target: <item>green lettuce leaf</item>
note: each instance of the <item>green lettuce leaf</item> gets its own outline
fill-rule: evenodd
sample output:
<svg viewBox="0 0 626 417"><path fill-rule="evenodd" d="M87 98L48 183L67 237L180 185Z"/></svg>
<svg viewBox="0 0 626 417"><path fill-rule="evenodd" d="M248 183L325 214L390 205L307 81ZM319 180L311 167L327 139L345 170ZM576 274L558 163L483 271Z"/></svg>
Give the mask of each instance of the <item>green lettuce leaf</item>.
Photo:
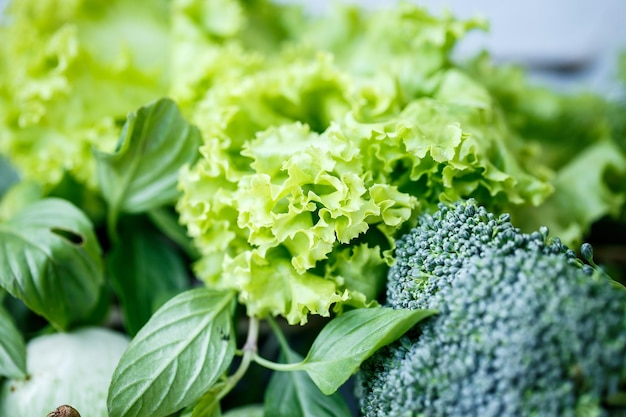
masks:
<svg viewBox="0 0 626 417"><path fill-rule="evenodd" d="M480 17L464 20L458 19L449 12L436 16L425 8L406 2L400 2L393 7L380 7L373 13L365 12L361 6L337 3L327 17L318 20L303 30L300 36L301 42L314 48L332 53L339 67L351 73L376 78L391 77L400 97L395 98L396 103L404 104L415 96L432 94L434 87L432 76L442 69L453 67L450 55L459 40L472 30L486 30L487 22Z"/></svg>
<svg viewBox="0 0 626 417"><path fill-rule="evenodd" d="M537 207L520 207L514 212L515 222L521 228L528 230L537 230L542 225L550 224L550 234L559 237L563 242L571 247L577 247L582 243L581 239L589 232L590 225L606 216L618 217L626 201L626 157L616 143L608 139L586 148L557 172L554 181L555 192L544 203Z"/></svg>
<svg viewBox="0 0 626 417"><path fill-rule="evenodd" d="M457 38L478 25L477 21L460 22L447 15L437 19L415 6L405 5L379 16L348 9L337 15L350 22L353 34L345 38L343 29L323 30L315 22L305 26L293 42L257 60L253 72L245 65L240 76L225 76L210 87L195 109L191 120L203 132L202 159L182 172L178 184L183 193L176 208L202 255L194 270L209 286L236 290L251 316L282 315L291 323L305 323L309 314L329 315L332 308L340 309L342 304L365 306L376 301L389 264L395 236L414 223L419 211L441 202L472 197L496 210L515 205L537 205L549 195L553 186L521 165L515 150L521 146L489 91L474 79L452 65L449 56ZM381 43L382 32L388 32L389 43ZM324 33L316 40L312 33ZM404 42L410 32L412 41Z"/></svg>
<svg viewBox="0 0 626 417"><path fill-rule="evenodd" d="M522 165L527 169L549 179L554 188L553 195L537 208L519 206L514 209L516 225L528 230L534 230L541 225L547 225L553 234L570 246L578 246L589 231L593 223L607 216L617 217L624 206L624 162L626 155L624 104L587 91L559 92L545 86L533 85L522 67L495 65L485 54L470 62L468 69L490 92L500 105L509 125L518 137L520 146L511 148Z"/></svg>
<svg viewBox="0 0 626 417"><path fill-rule="evenodd" d="M5 109L0 117L0 128L3 132L0 142L0 152L8 156L24 176L37 180L46 185L53 185L60 181L67 170L80 182L95 187L94 165L90 149L95 145L102 149L114 148L119 128L118 123L130 111L167 93L168 62L169 12L167 1L100 1L80 2L65 0L42 2L34 0L11 1L6 11L7 24L0 27L0 36L3 40L0 50L0 101Z"/></svg>

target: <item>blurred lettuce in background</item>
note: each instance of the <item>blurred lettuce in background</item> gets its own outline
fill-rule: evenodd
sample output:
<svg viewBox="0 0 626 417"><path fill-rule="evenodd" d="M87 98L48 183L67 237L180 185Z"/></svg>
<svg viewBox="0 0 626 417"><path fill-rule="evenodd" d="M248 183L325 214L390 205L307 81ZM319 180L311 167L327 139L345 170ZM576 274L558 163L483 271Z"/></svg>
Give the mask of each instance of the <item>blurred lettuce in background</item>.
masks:
<svg viewBox="0 0 626 417"><path fill-rule="evenodd" d="M551 196L539 207L521 207L514 211L516 224L528 230L534 230L541 225L549 225L552 233L571 245L578 245L593 223L606 216L619 217L623 211L626 194L626 143L623 133L625 105L619 99L609 100L590 92L565 93L559 94L547 87L532 85L521 68L492 64L484 54L471 63L470 70L499 102L509 124L526 143L525 154L520 157L526 166L540 165L549 170L549 178L555 189ZM621 88L626 91L626 84Z"/></svg>
<svg viewBox="0 0 626 417"><path fill-rule="evenodd" d="M119 129L128 112L145 103L167 94L168 82L169 14L167 1L132 2L120 1L73 1L59 0L43 2L27 0L11 2L5 12L8 16L0 30L0 64L1 68L0 87L1 125L0 152L9 156L24 177L36 179L48 187L59 183L66 172L79 182L95 188L94 166L91 147L112 148L119 134Z"/></svg>

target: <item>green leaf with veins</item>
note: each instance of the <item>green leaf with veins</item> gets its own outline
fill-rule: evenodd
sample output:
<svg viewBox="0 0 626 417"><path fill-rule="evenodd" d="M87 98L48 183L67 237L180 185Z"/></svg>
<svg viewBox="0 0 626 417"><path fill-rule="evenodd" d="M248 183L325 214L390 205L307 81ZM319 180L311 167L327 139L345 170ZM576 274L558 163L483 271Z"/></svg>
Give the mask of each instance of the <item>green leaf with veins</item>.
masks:
<svg viewBox="0 0 626 417"><path fill-rule="evenodd" d="M107 264L112 286L120 300L126 330L133 337L160 306L169 299L189 287L189 274L182 256L177 250L163 235L158 232L146 218L138 216L120 218L120 239L114 242Z"/></svg>
<svg viewBox="0 0 626 417"><path fill-rule="evenodd" d="M84 319L95 307L104 281L100 247L91 223L84 213L63 199L48 198L29 205L0 225L0 284L13 296L23 301L28 308L47 319L56 329L65 330L74 322Z"/></svg>
<svg viewBox="0 0 626 417"><path fill-rule="evenodd" d="M349 311L331 320L322 330L316 338L304 361L296 369L306 371L314 382L324 394L329 395L333 393L348 380L351 375L356 371L362 362L380 348L396 340L421 320L437 313L433 310L418 310L380 308L362 308Z"/></svg>
<svg viewBox="0 0 626 417"><path fill-rule="evenodd" d="M114 223L120 213L140 213L175 202L179 194L176 187L179 169L184 165L195 161L199 155L198 151L201 141L199 130L184 119L175 102L169 99L161 99L149 105L142 107L135 113L130 113L123 128L116 152L111 154L98 150L94 150L96 161L99 181L102 193L109 206L110 223Z"/></svg>
<svg viewBox="0 0 626 417"><path fill-rule="evenodd" d="M0 377L6 377L16 379L23 379L26 375L26 346L23 338L9 313L0 305L0 333L2 336L0 339Z"/></svg>
<svg viewBox="0 0 626 417"><path fill-rule="evenodd" d="M235 338L232 321L236 293L229 291L217 291L206 288L196 288L182 293L165 303L136 335L121 359L113 375L107 402L110 417L165 417L200 400L205 393L210 390L229 367L235 354Z"/></svg>

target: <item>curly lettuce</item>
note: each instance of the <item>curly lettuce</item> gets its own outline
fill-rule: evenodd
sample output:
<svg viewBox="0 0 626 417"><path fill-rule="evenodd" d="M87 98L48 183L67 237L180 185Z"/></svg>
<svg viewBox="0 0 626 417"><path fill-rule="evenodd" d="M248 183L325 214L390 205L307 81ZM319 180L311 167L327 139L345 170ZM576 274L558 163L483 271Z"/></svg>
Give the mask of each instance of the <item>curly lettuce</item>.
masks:
<svg viewBox="0 0 626 417"><path fill-rule="evenodd" d="M257 50L249 53L256 58L254 70L239 77L225 77L208 89L196 108L193 119L203 133L202 160L182 171L179 183L182 194L177 207L183 222L203 256L195 268L197 275L212 287L236 289L250 316L282 315L291 323L306 323L309 314L327 315L343 305L362 306L375 302L386 268L390 264L394 238L404 228L414 224L417 212L440 202L472 197L492 207L540 203L552 191L551 185L524 169L510 150L519 146L488 90L453 65L448 57L456 39L477 23L460 23L448 16L437 19L416 6L404 5L383 14L371 15L347 7L342 17L358 23L360 36L345 37L344 28L324 32L316 41L309 35L325 24L314 22L280 51L259 56ZM376 41L384 34L390 42Z"/></svg>
<svg viewBox="0 0 626 417"><path fill-rule="evenodd" d="M522 139L523 151L517 152L519 161L529 169L545 171L545 176L554 187L554 193L538 207L521 206L513 210L514 223L525 230L535 230L541 225L549 225L552 234L559 237L570 246L580 245L584 236L588 234L593 223L607 217L617 218L623 211L626 198L626 149L623 132L625 108L623 102L614 102L591 92L558 93L545 86L532 85L521 67L494 65L487 56L480 56L471 63L469 70L490 92L501 108L511 129Z"/></svg>
<svg viewBox="0 0 626 417"><path fill-rule="evenodd" d="M268 0L173 0L171 12L171 76L169 94L185 112L192 113L196 105L203 97L207 90L227 80L240 79L260 68L265 56L273 54L280 49L280 45L287 42L306 26L306 18L301 8L293 6L275 4Z"/></svg>
<svg viewBox="0 0 626 417"><path fill-rule="evenodd" d="M0 118L0 153L7 155L25 178L34 179L47 186L56 185L67 172L80 183L95 187L94 163L91 154L92 146L109 149L114 146L127 113L148 102L167 94L169 29L168 1L100 1L56 0L52 1L20 0L9 3L4 24L0 29L0 103L3 109Z"/></svg>

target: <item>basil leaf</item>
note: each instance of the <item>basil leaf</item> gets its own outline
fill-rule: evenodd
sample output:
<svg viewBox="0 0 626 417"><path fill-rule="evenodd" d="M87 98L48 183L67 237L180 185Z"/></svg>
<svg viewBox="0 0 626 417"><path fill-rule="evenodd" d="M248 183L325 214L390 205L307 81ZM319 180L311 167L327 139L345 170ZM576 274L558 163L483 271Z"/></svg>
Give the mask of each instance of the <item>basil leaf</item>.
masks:
<svg viewBox="0 0 626 417"><path fill-rule="evenodd" d="M177 213L168 207L161 207L149 211L147 214L154 225L166 236L178 245L187 255L190 259L197 259L201 256L188 234L186 227L180 224Z"/></svg>
<svg viewBox="0 0 626 417"><path fill-rule="evenodd" d="M283 372L275 371L270 380L265 396L264 405L265 417L348 417L352 415L343 398L337 392L329 396L324 395L307 374L303 371ZM280 360L289 363L302 362L302 357L289 348L286 352L284 346Z"/></svg>
<svg viewBox="0 0 626 417"><path fill-rule="evenodd" d="M0 305L0 333L2 336L0 339L0 376L17 379L22 379L26 377L26 348L24 340L8 312Z"/></svg>
<svg viewBox="0 0 626 417"><path fill-rule="evenodd" d="M146 219L136 216L123 218L120 224L120 239L114 242L107 264L110 275L111 283L120 300L126 330L131 336L135 335L161 305L173 296L187 289L189 285L189 275L185 264L180 254L173 245L160 234Z"/></svg>
<svg viewBox="0 0 626 417"><path fill-rule="evenodd" d="M108 396L108 408L110 417L160 417L167 416L199 400L217 381L229 367L235 352L235 337L232 325L232 319L235 293L228 291L216 291L205 288L196 288L182 293L165 303L136 335L121 359L113 375Z"/></svg>
<svg viewBox="0 0 626 417"><path fill-rule="evenodd" d="M362 308L349 311L331 320L317 336L308 354L302 363L297 369L305 370L314 382L324 394L329 395L335 392L358 368L362 362L380 348L394 341L420 321L437 313L433 310L416 310L381 308Z"/></svg>
<svg viewBox="0 0 626 417"><path fill-rule="evenodd" d="M199 155L198 149L201 142L199 130L184 119L175 102L169 99L162 99L142 108L135 113L130 113L123 128L116 152L112 154L94 150L97 166L98 176L102 193L109 206L110 215L117 219L119 212L138 213L175 202L178 195L176 186L179 170L184 164L193 162Z"/></svg>
<svg viewBox="0 0 626 417"><path fill-rule="evenodd" d="M56 329L65 330L70 324L86 317L95 307L104 281L100 247L90 221L78 208L66 201L54 197L36 202L25 208L5 222L0 224L0 283L10 294L19 299L31 310L47 319Z"/></svg>

